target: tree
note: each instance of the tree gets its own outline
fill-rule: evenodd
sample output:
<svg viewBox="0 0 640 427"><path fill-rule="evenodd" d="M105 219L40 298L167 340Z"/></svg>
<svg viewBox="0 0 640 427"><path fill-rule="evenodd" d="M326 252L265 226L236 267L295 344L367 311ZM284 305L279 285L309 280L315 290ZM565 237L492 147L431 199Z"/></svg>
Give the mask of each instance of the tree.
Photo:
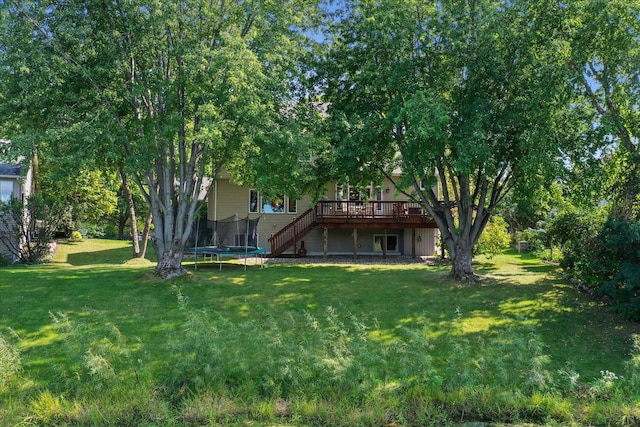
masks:
<svg viewBox="0 0 640 427"><path fill-rule="evenodd" d="M264 1L220 1L182 0L174 2L149 1L55 0L42 2L5 1L1 7L2 45L0 59L6 104L1 116L14 125L13 141L33 146L42 140L71 144L85 155L109 155L117 165L120 160L126 171L139 186L153 216L158 263L155 270L166 278L185 273L181 263L185 244L190 234L205 173L214 178L222 168L242 172L247 155L286 111L299 69L296 62L305 51L307 23L318 14L314 1L294 0Z"/></svg>
<svg viewBox="0 0 640 427"><path fill-rule="evenodd" d="M59 168L60 164L52 165L49 161L43 162L41 169L42 179L41 178L42 193L54 195L69 208L69 220L59 231L64 231L68 238L71 232L78 229L82 225L98 223L117 208L117 195L114 190L113 179L106 174L102 173L98 170L67 168Z"/></svg>
<svg viewBox="0 0 640 427"><path fill-rule="evenodd" d="M509 248L511 242L511 238L507 230L508 223L500 216L494 215L487 225L477 244L475 253L485 255L490 258Z"/></svg>
<svg viewBox="0 0 640 427"><path fill-rule="evenodd" d="M592 107L595 117L591 125L600 128L613 152L610 156L616 161L614 177L609 188L609 199L613 204L610 216L627 221L640 221L640 149L638 143L640 128L640 106L638 102L640 92L640 2L636 0L583 0L565 3L562 10L563 28L561 35L569 50L569 67L572 72L572 82L582 97L574 101L574 105L587 104Z"/></svg>
<svg viewBox="0 0 640 427"><path fill-rule="evenodd" d="M326 100L330 102L330 124L339 170L350 171L349 179L363 182L379 180L382 175L392 179L392 170L401 168L403 177L395 183L397 188L418 199L436 222L452 260L451 277L474 278L472 263L473 250L496 207L513 187L544 175L559 159L562 140L553 128L568 93L564 84L565 70L556 62L552 36L558 26L552 2L539 1L521 2L478 0L439 2L423 0L377 2L373 0L347 1L345 11L336 24L330 49L319 77Z"/></svg>

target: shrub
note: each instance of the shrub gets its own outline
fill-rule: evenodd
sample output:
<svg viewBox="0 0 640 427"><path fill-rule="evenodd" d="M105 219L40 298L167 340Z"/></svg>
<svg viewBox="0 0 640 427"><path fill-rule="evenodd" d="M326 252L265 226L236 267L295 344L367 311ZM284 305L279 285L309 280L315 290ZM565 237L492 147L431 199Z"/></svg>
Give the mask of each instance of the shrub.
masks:
<svg viewBox="0 0 640 427"><path fill-rule="evenodd" d="M543 229L532 229L530 228L525 230L518 233L516 237L517 241L524 241L528 242L529 250L535 254L545 249L547 245L547 232Z"/></svg>
<svg viewBox="0 0 640 427"><path fill-rule="evenodd" d="M11 258L7 256L2 253L0 253L0 267L5 267L9 266L13 263Z"/></svg>
<svg viewBox="0 0 640 427"><path fill-rule="evenodd" d="M50 245L56 233L66 223L68 210L58 198L37 193L30 196L25 203L18 199L12 199L8 204L0 204L0 228L12 231L0 234L0 239L21 262L28 264L32 264L44 261L50 255Z"/></svg>
<svg viewBox="0 0 640 427"><path fill-rule="evenodd" d="M83 239L82 234L78 231L76 230L71 233L71 235L70 239L73 241L80 241Z"/></svg>
<svg viewBox="0 0 640 427"><path fill-rule="evenodd" d="M597 291L603 295L607 295L612 298L614 308L625 318L638 321L640 316L640 224L613 220L607 222L598 237L601 244L593 262L595 268L603 282Z"/></svg>
<svg viewBox="0 0 640 427"><path fill-rule="evenodd" d="M508 225L502 217L494 215L487 225L480 238L476 247L476 254L483 254L491 257L500 253L504 250L509 248L510 242L510 236L507 231Z"/></svg>
<svg viewBox="0 0 640 427"><path fill-rule="evenodd" d="M594 268L592 261L600 245L597 236L603 222L602 218L594 214L571 211L563 213L555 217L549 224L547 230L550 241L560 245L563 255L559 265L573 274L575 278L592 287L597 287L599 283L598 275Z"/></svg>

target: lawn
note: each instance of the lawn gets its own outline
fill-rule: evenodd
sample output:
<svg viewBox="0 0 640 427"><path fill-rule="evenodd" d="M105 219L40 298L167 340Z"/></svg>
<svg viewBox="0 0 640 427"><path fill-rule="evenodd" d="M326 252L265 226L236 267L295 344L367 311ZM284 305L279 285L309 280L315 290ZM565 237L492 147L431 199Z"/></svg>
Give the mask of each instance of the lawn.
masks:
<svg viewBox="0 0 640 427"><path fill-rule="evenodd" d="M189 276L163 283L150 274L152 262L126 262L131 251L124 241L88 240L60 245L53 262L39 266L0 268L0 425L33 425L438 425L474 421L547 424L638 425L640 418L640 363L633 337L640 333L640 325L623 321L605 307L579 293L563 280L558 269L529 256L512 253L477 261L476 270L484 278L480 284L458 283L446 279L447 266L338 264L269 264L262 268L229 263L220 271L215 263L185 262Z"/></svg>

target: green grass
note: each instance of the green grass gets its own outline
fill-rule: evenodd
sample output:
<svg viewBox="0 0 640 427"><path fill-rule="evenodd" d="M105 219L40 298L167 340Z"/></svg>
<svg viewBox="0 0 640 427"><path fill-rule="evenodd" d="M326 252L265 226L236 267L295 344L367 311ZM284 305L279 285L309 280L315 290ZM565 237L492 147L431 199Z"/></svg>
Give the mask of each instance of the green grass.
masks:
<svg viewBox="0 0 640 427"><path fill-rule="evenodd" d="M122 241L88 240L61 245L53 262L39 266L0 268L0 363L16 365L13 349L17 349L22 370L0 372L0 425L38 425L439 425L470 421L519 422L609 425L637 425L640 421L640 362L633 350L633 336L640 333L640 325L627 322L565 284L556 268L529 256L512 253L477 261L476 271L484 277L480 284L460 284L446 279L448 268L417 265L268 265L263 268L230 263L220 271L215 263L185 263L189 276L163 283L150 274L153 262L127 262L131 249Z"/></svg>

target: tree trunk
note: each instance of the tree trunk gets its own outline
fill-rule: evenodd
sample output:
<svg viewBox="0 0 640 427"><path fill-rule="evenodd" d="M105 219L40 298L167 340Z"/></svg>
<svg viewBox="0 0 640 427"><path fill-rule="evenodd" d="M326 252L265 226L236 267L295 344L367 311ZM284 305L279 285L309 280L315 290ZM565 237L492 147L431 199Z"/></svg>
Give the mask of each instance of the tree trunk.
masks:
<svg viewBox="0 0 640 427"><path fill-rule="evenodd" d="M473 248L468 240L458 239L453 250L450 250L450 254L452 258L452 268L449 276L459 280L468 280L475 281L479 278L474 274L472 266L473 254Z"/></svg>
<svg viewBox="0 0 640 427"><path fill-rule="evenodd" d="M186 273L186 270L182 267L183 250L175 247L179 245L172 245L163 253L158 255L158 263L154 272L164 279L169 279L180 276Z"/></svg>
<svg viewBox="0 0 640 427"><path fill-rule="evenodd" d="M134 201L127 175L122 164L119 167L119 171L121 176L123 193L126 201L130 219L131 235L133 250L133 258L142 258L139 245L137 224Z"/></svg>
<svg viewBox="0 0 640 427"><path fill-rule="evenodd" d="M150 211L146 218L145 225L143 231L141 243L140 254L140 258L145 258L148 245L149 238L153 216Z"/></svg>
<svg viewBox="0 0 640 427"><path fill-rule="evenodd" d="M124 233L128 217L128 213L127 215L119 215L118 218L118 240L124 240Z"/></svg>

